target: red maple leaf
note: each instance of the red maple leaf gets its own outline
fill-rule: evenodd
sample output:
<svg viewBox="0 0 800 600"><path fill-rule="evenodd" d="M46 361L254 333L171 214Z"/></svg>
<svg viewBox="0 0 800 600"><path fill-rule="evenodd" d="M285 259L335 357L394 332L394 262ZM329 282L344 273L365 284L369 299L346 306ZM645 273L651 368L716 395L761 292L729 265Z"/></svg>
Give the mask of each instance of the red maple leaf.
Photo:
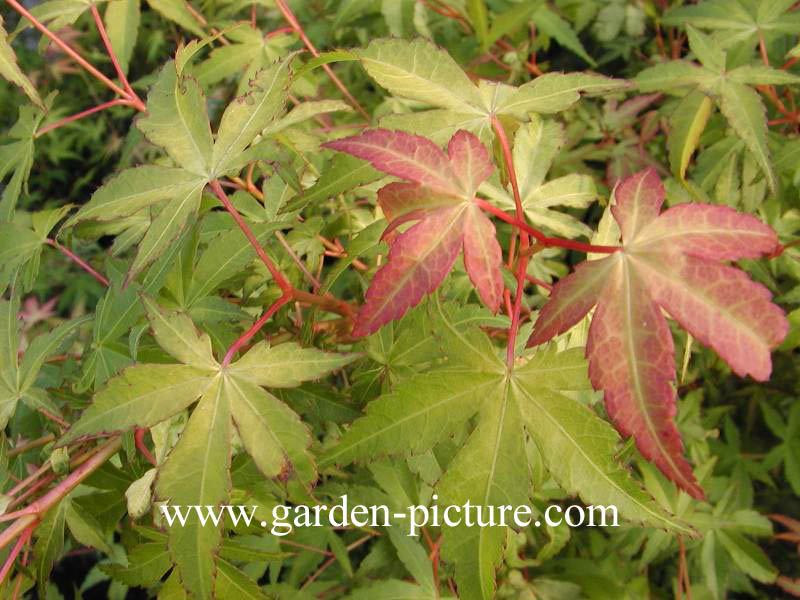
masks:
<svg viewBox="0 0 800 600"><path fill-rule="evenodd" d="M622 231L621 250L603 259L581 263L574 272L558 282L537 320L528 345L540 344L571 328L596 304L586 349L593 388L604 391L606 411L622 434L634 437L641 453L684 490L696 498L705 497L683 455L682 443L673 420L676 411L675 372L673 341L662 308L701 343L714 349L739 376L751 375L755 380L765 381L771 373L770 351L786 336L789 325L782 310L770 302L771 294L765 287L750 280L743 271L718 261L758 257L773 252L779 242L773 230L754 217L723 206L682 204L660 213L665 191L654 169L649 169L626 178L617 188L612 212Z"/></svg>
<svg viewBox="0 0 800 600"><path fill-rule="evenodd" d="M387 263L376 274L366 294L365 302L358 314L353 332L355 337L371 334L389 321L400 318L406 311L439 286L463 249L466 270L483 303L495 313L500 306L503 287L501 269L502 256L493 225L475 202L475 193L481 182L488 178L494 168L486 149L476 136L464 130L457 131L449 141L446 154L429 139L400 131L374 129L359 135L328 142L324 146L368 160L378 169L407 181L391 183L378 191L378 201L389 223L384 236L399 225L413 220L418 222L395 238L391 245Z"/></svg>

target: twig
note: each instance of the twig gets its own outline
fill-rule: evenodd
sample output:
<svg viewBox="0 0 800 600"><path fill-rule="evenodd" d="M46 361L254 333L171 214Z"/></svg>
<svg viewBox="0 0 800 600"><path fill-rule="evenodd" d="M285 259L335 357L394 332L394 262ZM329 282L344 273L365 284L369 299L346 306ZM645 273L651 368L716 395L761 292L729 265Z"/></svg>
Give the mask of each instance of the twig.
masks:
<svg viewBox="0 0 800 600"><path fill-rule="evenodd" d="M47 28L23 6L16 0L7 0L7 3L19 13L30 21L34 27L40 31L87 71L107 87L123 98L128 98L128 94L81 56L65 42Z"/></svg>
<svg viewBox="0 0 800 600"><path fill-rule="evenodd" d="M119 98L109 101L67 117L43 127L36 132L34 137L37 138L53 130L92 114L110 107L122 105L132 106L131 101L127 99Z"/></svg>
<svg viewBox="0 0 800 600"><path fill-rule="evenodd" d="M310 52L316 57L320 55L316 48L308 37L294 14L284 0L274 0L277 6L287 21L301 39ZM347 88L335 74L328 64L323 64L322 67L333 82L340 90L351 104L367 121L371 121L370 116L352 95Z"/></svg>
<svg viewBox="0 0 800 600"><path fill-rule="evenodd" d="M91 275L99 282L106 286L111 285L108 279L94 269L71 251L54 240L49 238L46 238L45 243L57 249Z"/></svg>

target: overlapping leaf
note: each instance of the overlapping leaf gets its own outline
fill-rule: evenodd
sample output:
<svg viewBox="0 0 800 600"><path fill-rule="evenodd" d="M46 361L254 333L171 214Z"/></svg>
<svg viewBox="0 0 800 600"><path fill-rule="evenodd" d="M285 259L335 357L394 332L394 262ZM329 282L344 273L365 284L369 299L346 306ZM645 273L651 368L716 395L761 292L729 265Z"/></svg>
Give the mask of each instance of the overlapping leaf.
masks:
<svg viewBox="0 0 800 600"><path fill-rule="evenodd" d="M534 114L529 123L523 125L517 130L513 151L513 159L523 208L527 217L535 226L545 228L565 237L591 236L591 229L568 213L552 209L557 206L585 208L596 198L595 184L590 176L575 173L545 182L545 177L552 164L554 158L564 144L564 130L558 123L544 120ZM513 210L515 205L512 195L504 188L491 180L481 185L480 191L496 202L502 209Z"/></svg>
<svg viewBox="0 0 800 600"><path fill-rule="evenodd" d="M198 401L177 444L159 470L156 486L157 497L175 504L217 506L226 500L230 491L229 467L232 435L235 426L247 450L266 478L286 474L307 483L315 478L315 468L307 449L310 439L308 430L293 411L262 387L293 387L303 381L318 378L352 361L355 355L330 355L315 349L304 349L290 343L271 348L265 343L255 345L242 359L226 367L219 366L212 354L209 336L196 331L189 317L180 313L164 313L151 299L144 298L156 342L181 364L140 364L127 369L96 394L92 404L59 442L63 445L88 434L154 426ZM220 530L194 520L186 526L171 528L169 547L186 587L200 598L211 598L215 565L213 555L220 544Z"/></svg>
<svg viewBox="0 0 800 600"><path fill-rule="evenodd" d="M450 358L448 365L406 379L368 406L366 415L355 423L321 459L321 465L340 464L358 460L372 460L383 455L422 454L472 421L477 425L451 462L437 487L440 506L472 504L487 512L490 507L527 505L531 490L531 468L526 458L525 435L531 436L543 462L554 479L569 493L578 494L588 503L614 504L624 518L669 530L686 531L686 527L666 514L613 458L619 438L612 428L585 405L561 392L589 388L585 362L578 347L558 354L553 347L538 351L510 375L488 337L475 327L453 325L453 316L441 313L433 328ZM442 556L455 565L460 598L485 600L494 597L494 572L500 562L506 538L506 527L469 527L443 528Z"/></svg>
<svg viewBox="0 0 800 600"><path fill-rule="evenodd" d="M354 51L371 77L394 95L422 102L436 108L416 113L388 116L381 121L381 126L401 129L426 135L438 143L443 143L459 129L465 129L477 135L485 142L490 141L491 121L493 116L511 116L524 121L531 112L552 113L564 110L579 100L581 94L599 94L623 88L629 84L622 81L588 73L547 73L517 88L507 85L483 80L476 86L448 53L424 39L413 40L380 39L372 41L365 49ZM556 15L543 6L539 11L550 15ZM547 25L555 23L551 18Z"/></svg>
<svg viewBox="0 0 800 600"><path fill-rule="evenodd" d="M665 192L655 171L651 169L627 178L616 190L616 205L611 210L621 229L623 244L619 251L605 258L581 264L576 271L559 282L539 316L529 343L538 345L571 328L596 304L586 349L593 387L604 390L606 409L623 435L633 435L641 452L689 494L702 499L703 494L682 454L681 440L673 421L675 411L673 340L661 311L662 308L702 343L712 348L741 376L750 375L763 382L771 373L770 350L778 345L789 329L782 310L770 302L769 290L749 280L742 271L717 261L759 257L774 250L778 239L773 231L754 217L721 206L699 205L678 205L659 215Z"/></svg>
<svg viewBox="0 0 800 600"><path fill-rule="evenodd" d="M90 320L90 317L82 317L65 322L46 334L42 334L33 339L24 354L21 363L18 358L19 339L18 302L13 298L11 302L0 299L0 426L5 427L9 420L13 415L20 400L35 409L44 406L56 413L60 412L57 408L51 407L45 391L35 385L38 374L46 359L58 350L64 341L76 331L78 327Z"/></svg>
<svg viewBox="0 0 800 600"><path fill-rule="evenodd" d="M144 210L151 211L149 223L145 223L146 230L138 246L136 256L129 270L128 281L157 259L182 232L191 216L197 213L204 187L212 179L245 165L249 158L244 151L262 131L284 110L287 90L288 70L285 62L277 62L257 72L249 83L251 89L247 94L233 100L224 111L216 138L212 136L203 92L196 80L177 69L175 61L169 61L161 70L148 98L146 115L138 120L137 125L149 140L163 148L177 166L171 167L148 165L123 171L97 190L89 201L67 222L68 227L87 220L108 221L132 216Z"/></svg>
<svg viewBox="0 0 800 600"><path fill-rule="evenodd" d="M733 129L745 143L763 172L771 189L775 189L777 182L770 159L767 143L767 124L766 111L760 97L750 85L792 84L800 82L800 77L784 71L760 65L744 65L728 70L726 66L727 55L716 40L689 26L688 35L690 48L702 66L683 60L677 60L659 64L640 71L635 80L640 90L646 92L672 90L684 87L694 88L713 98ZM695 95L685 101L686 105L679 107L685 116L676 132L682 139L670 142L676 149L671 149L673 170L679 174L685 172L685 163L689 161L686 153L691 154L708 117L710 107L699 96Z"/></svg>
<svg viewBox="0 0 800 600"><path fill-rule="evenodd" d="M326 146L370 161L375 168L411 182L390 184L379 190L378 199L392 230L403 223L413 220L420 221L398 236L391 246L387 264L377 272L366 294L366 301L359 312L353 335L360 336L371 334L389 321L400 318L409 308L418 304L424 295L436 289L450 270L463 248L466 269L484 304L495 313L498 309L502 295L501 251L495 237L494 226L473 201L477 187L492 173L493 167L484 145L471 133L461 130L450 139L447 155L429 139L398 131L375 129L360 135L327 142Z"/></svg>
<svg viewBox="0 0 800 600"><path fill-rule="evenodd" d="M665 15L663 19L664 24L674 26L682 26L688 23L696 27L718 31L721 39L726 46L731 46L737 43L744 42L753 45L759 36L763 36L767 41L781 35L795 35L800 25L800 14L790 11L794 3L790 0L774 0L767 2L751 2L744 0L705 0L696 4L679 6Z"/></svg>

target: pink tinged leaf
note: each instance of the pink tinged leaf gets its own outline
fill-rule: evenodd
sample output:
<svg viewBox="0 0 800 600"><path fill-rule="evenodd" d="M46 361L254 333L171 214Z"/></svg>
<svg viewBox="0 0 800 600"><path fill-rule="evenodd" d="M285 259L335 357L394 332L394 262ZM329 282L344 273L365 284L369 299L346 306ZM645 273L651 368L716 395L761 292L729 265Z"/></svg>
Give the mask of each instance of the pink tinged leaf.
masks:
<svg viewBox="0 0 800 600"><path fill-rule="evenodd" d="M664 190L655 168L648 168L625 178L616 188L614 192L616 203L612 208L612 213L621 228L623 242L630 242L640 230L657 218L664 199Z"/></svg>
<svg viewBox="0 0 800 600"><path fill-rule="evenodd" d="M697 257L713 260L734 260L742 258L755 258L773 252L779 242L774 231L754 216L736 211L730 207L699 204L683 204L668 209L641 231L636 243L636 247L660 246L667 249L681 251Z"/></svg>
<svg viewBox="0 0 800 600"><path fill-rule="evenodd" d="M580 321L597 302L613 269L619 267L618 257L613 255L599 260L582 262L576 268L574 272L558 281L551 293L548 301L539 313L533 332L528 342L528 346L542 344L555 336L568 330Z"/></svg>
<svg viewBox="0 0 800 600"><path fill-rule="evenodd" d="M459 179L466 193L467 197L471 198L481 183L491 175L494 168L486 148L475 135L465 130L459 130L451 138L448 145L448 155L454 171Z"/></svg>
<svg viewBox="0 0 800 600"><path fill-rule="evenodd" d="M667 477L692 496L701 500L704 495L683 455L683 449L679 434L673 422L676 411L675 392L671 384L674 380L674 351L672 337L666 322L657 305L650 299L642 282L638 280L629 265L623 264L603 292L591 323L586 350L589 361L589 374L593 387L604 390L605 409L623 436L633 436L642 455L656 465Z"/></svg>
<svg viewBox="0 0 800 600"><path fill-rule="evenodd" d="M348 153L371 162L374 167L384 172L419 184L439 193L460 197L463 192L447 156L435 143L424 137L403 132L384 129L374 129L357 136L346 137L322 144L325 147Z"/></svg>
<svg viewBox="0 0 800 600"><path fill-rule="evenodd" d="M635 260L654 300L662 307L701 343L714 349L731 367L740 376L750 375L758 381L768 380L771 372L770 350L780 344L788 332L789 324L782 310L770 302L771 294L765 287L750 280L744 272L738 269L703 259L677 254L637 256Z"/></svg>
<svg viewBox="0 0 800 600"><path fill-rule="evenodd" d="M449 206L453 206L462 202L452 197L436 193L415 183L395 182L382 187L378 192L378 201L387 220L392 225L384 232L384 236L399 225L405 222L422 218L429 211Z"/></svg>
<svg viewBox="0 0 800 600"><path fill-rule="evenodd" d="M464 261L466 270L482 301L495 314L500 306L503 290L503 282L501 269L502 259L502 252L496 238L494 225L475 204L467 209L464 219L463 236Z"/></svg>
<svg viewBox="0 0 800 600"><path fill-rule="evenodd" d="M353 332L354 337L369 335L391 320L398 319L410 308L418 304L424 295L434 290L442 281L452 267L462 247L464 211L462 207L450 207L436 210L423 220L400 235L391 247L387 264L376 273L366 294L365 302L358 314Z"/></svg>

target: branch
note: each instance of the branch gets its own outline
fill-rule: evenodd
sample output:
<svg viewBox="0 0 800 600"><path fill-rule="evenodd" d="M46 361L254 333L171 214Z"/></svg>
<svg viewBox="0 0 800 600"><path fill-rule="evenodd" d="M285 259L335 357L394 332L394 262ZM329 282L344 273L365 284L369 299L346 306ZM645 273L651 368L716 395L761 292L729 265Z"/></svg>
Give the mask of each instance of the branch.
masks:
<svg viewBox="0 0 800 600"><path fill-rule="evenodd" d="M46 27L23 6L16 0L6 0L8 4L24 17L30 21L34 27L41 32L92 75L107 87L122 97L130 99L128 93L117 85L92 65L88 62L66 43Z"/></svg>
<svg viewBox="0 0 800 600"><path fill-rule="evenodd" d="M303 42L308 49L316 58L320 54L306 34L296 17L286 3L285 0L274 0L277 6L287 21ZM335 85L337 86L351 104L367 121L371 121L370 116L352 95L347 88L335 74L328 64L323 64L322 67Z"/></svg>
<svg viewBox="0 0 800 600"><path fill-rule="evenodd" d="M520 249L516 277L517 287L512 316L512 321L509 330L507 353L507 368L512 371L514 364L514 358L515 342L520 322L521 304L524 291L524 283L529 255L527 251L529 247L529 235L527 231L520 230L519 234L520 242ZM492 124L503 153L505 162L515 201L517 222L524 223L524 214L513 162L512 152L504 129L498 117L492 116Z"/></svg>
<svg viewBox="0 0 800 600"><path fill-rule="evenodd" d="M236 222L250 243L254 248L259 257L265 265L276 282L284 293L288 293L293 289L291 285L285 277L277 268L268 256L247 224L230 201L221 186L219 180L211 180L210 185L220 201Z"/></svg>
<svg viewBox="0 0 800 600"><path fill-rule="evenodd" d="M45 243L57 249L91 275L99 282L107 287L111 284L108 279L94 269L71 251L54 240L49 238L46 238Z"/></svg>

